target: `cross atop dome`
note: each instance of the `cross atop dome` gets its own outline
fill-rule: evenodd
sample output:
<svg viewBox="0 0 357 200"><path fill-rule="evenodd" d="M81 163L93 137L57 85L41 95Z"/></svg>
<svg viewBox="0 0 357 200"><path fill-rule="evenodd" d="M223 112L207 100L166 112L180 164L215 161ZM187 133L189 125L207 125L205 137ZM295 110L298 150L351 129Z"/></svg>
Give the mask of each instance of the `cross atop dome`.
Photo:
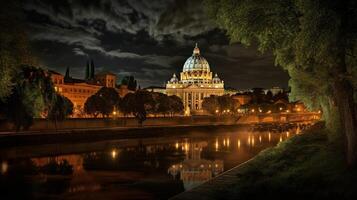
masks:
<svg viewBox="0 0 357 200"><path fill-rule="evenodd" d="M195 47L193 51L193 54L196 55L200 55L200 49L198 47L198 42L197 44L196 42Z"/></svg>

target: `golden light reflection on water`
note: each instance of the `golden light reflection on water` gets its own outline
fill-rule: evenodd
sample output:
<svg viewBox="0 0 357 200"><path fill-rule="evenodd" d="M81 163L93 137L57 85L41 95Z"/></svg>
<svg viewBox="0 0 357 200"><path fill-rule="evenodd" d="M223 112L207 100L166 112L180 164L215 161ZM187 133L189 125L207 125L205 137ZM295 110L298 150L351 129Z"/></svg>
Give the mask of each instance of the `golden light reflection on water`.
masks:
<svg viewBox="0 0 357 200"><path fill-rule="evenodd" d="M114 150L112 150L111 155L114 160L117 156L117 152L114 148Z"/></svg>
<svg viewBox="0 0 357 200"><path fill-rule="evenodd" d="M1 164L1 174L3 174L7 173L8 169L8 165L7 161L3 161Z"/></svg>
<svg viewBox="0 0 357 200"><path fill-rule="evenodd" d="M215 150L218 151L219 147L218 139L216 139L215 146Z"/></svg>
<svg viewBox="0 0 357 200"><path fill-rule="evenodd" d="M201 135L186 138L176 137L149 140L136 146L136 143L129 143L124 148L122 143L107 147L102 153L101 151L88 153L84 156L79 154L74 154L79 159L66 155L66 159L74 170L74 176L70 191L89 191L92 186L88 184L88 177L93 176L98 176L93 169L87 172L83 166L84 160L89 167L92 163L100 170L114 169L110 173L128 173L120 170L122 165L129 166L132 173L138 170L142 174L142 168L152 168L157 170L163 166L169 166L169 170L173 177L181 179L184 183L185 188L189 188L194 184L207 181L220 173L248 160L267 147L271 147L295 135L300 133L300 128L279 132L277 130L263 131L249 131L225 132L221 132L203 137ZM13 169L11 160L4 161L0 160L1 170L1 174L10 174L8 170ZM46 165L49 161L42 158L35 163L38 167ZM131 158L132 153L137 153L140 160L136 160ZM97 190L101 189L101 185L97 183L90 183L94 184ZM65 157L58 157L56 161L60 163ZM155 155L155 161L151 158ZM144 165L138 165L142 161ZM41 164L42 160L47 161ZM166 168L164 173L167 173ZM80 190L79 187L84 188ZM102 169L99 167L104 166ZM105 157L105 159L100 158Z"/></svg>

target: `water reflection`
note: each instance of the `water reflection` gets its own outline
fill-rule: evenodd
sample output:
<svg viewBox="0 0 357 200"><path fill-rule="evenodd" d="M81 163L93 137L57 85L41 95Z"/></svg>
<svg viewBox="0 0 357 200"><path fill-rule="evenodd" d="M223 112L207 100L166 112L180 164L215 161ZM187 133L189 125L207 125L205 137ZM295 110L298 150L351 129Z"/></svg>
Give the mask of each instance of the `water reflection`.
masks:
<svg viewBox="0 0 357 200"><path fill-rule="evenodd" d="M201 158L201 153L204 147L207 147L207 142L193 142L189 144L185 143L186 148L191 147L185 153L185 158L182 162L173 164L168 170L168 173L172 175L175 180L178 176L183 182L185 190L195 187L208 180L220 173L223 172L223 160L214 160L212 161ZM224 140L225 145L227 140ZM227 145L229 145L228 141Z"/></svg>
<svg viewBox="0 0 357 200"><path fill-rule="evenodd" d="M71 144L68 150L64 144L56 145L49 145L45 147L34 146L29 150L24 150L20 148L0 150L1 159L0 192L1 199L19 199L38 198L46 199L56 197L63 199L120 199L135 199L139 198L152 199L166 199L185 190L190 189L251 158L262 150L301 132L299 127L294 127L288 130L276 131L236 130L224 130L207 132L194 132L188 137L176 137L135 139L83 144ZM41 156L56 152L54 156ZM61 153L64 149L66 153Z"/></svg>

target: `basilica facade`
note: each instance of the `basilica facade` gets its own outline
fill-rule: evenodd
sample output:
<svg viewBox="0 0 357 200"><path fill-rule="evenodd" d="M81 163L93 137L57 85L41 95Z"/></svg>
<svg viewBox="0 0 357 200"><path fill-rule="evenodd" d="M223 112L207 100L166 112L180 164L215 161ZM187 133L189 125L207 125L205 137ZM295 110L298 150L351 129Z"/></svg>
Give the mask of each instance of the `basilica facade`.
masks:
<svg viewBox="0 0 357 200"><path fill-rule="evenodd" d="M186 114L192 113L194 114L198 114L203 112L202 105L203 99L212 95L217 95L219 96L224 95L224 81L219 78L217 74L213 75L213 73L211 72L209 64L205 58L201 55L200 50L196 43L196 47L194 48L192 56L187 59L178 78L174 73L172 78L167 82L166 87L166 95L175 95L181 98L183 102Z"/></svg>

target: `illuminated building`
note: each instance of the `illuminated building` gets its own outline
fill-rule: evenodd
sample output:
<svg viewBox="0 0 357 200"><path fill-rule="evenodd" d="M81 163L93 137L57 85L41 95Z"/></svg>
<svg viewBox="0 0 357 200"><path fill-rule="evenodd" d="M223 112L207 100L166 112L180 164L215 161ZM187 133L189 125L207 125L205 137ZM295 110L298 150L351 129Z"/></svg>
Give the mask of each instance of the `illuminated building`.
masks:
<svg viewBox="0 0 357 200"><path fill-rule="evenodd" d="M72 78L69 72L69 68L67 68L65 76L59 73L54 71L50 71L52 80L54 84L56 92L57 92L66 97L73 103L74 107L74 115L80 117L84 115L84 105L88 97L94 95L97 91L103 87L115 88L117 78L116 75L110 72L102 72L95 74L95 69L92 61L90 68L87 63L85 79L80 79ZM128 93L127 88L123 87L118 89L117 90L120 96Z"/></svg>
<svg viewBox="0 0 357 200"><path fill-rule="evenodd" d="M174 73L172 78L167 82L166 87L166 95L175 95L179 97L183 100L185 111L193 113L198 114L203 111L202 106L203 99L212 95L217 95L219 96L224 95L224 82L219 78L216 73L213 77L213 73L210 70L209 64L205 58L200 54L200 50L196 43L196 47L194 48L192 56L187 59L184 65L181 73L179 79Z"/></svg>

